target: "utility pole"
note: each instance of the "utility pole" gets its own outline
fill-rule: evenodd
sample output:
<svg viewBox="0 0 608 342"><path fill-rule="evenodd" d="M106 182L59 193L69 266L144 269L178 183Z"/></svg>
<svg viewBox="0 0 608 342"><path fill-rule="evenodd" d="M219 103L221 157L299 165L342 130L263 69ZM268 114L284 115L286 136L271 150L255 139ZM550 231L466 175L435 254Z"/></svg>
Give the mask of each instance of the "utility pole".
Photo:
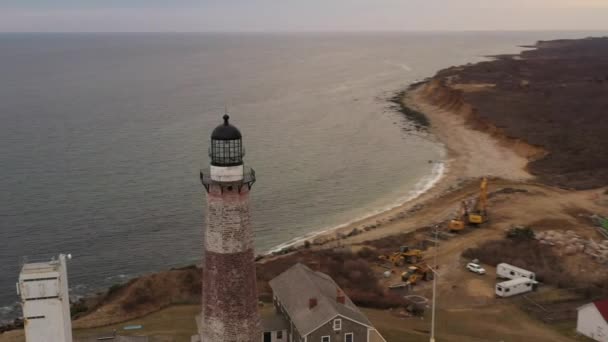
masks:
<svg viewBox="0 0 608 342"><path fill-rule="evenodd" d="M435 269L431 268L434 274L433 281L433 291L432 308L432 312L431 333L430 342L435 342L435 326L436 304L436 286L438 275ZM435 244L434 259L434 263L433 267L437 268L437 262L438 240L439 226L435 224L434 230L435 228Z"/></svg>

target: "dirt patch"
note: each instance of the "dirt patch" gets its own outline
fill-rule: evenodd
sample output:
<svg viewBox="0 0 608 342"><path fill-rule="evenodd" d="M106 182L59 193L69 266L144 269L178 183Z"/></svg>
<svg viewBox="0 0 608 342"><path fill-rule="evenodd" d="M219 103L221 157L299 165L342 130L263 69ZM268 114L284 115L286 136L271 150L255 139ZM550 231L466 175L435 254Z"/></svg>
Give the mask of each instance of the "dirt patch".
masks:
<svg viewBox="0 0 608 342"><path fill-rule="evenodd" d="M486 282L479 279L472 279L466 282L466 290L470 296L475 297L486 297L490 298L495 296L494 292L492 288L487 286Z"/></svg>

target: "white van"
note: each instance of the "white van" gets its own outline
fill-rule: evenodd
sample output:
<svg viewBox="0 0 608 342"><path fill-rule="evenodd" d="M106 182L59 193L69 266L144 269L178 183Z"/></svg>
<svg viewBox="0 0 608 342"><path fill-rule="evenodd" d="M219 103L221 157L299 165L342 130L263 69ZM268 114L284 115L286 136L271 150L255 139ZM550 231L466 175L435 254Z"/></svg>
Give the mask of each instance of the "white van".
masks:
<svg viewBox="0 0 608 342"><path fill-rule="evenodd" d="M533 280L526 278L518 278L511 280L507 281L496 284L495 288L495 292L498 297L510 297L516 295L533 291L536 288L537 282Z"/></svg>
<svg viewBox="0 0 608 342"><path fill-rule="evenodd" d="M497 265L496 273L498 278L508 279L527 278L535 281L535 273L515 266L505 263L501 263Z"/></svg>

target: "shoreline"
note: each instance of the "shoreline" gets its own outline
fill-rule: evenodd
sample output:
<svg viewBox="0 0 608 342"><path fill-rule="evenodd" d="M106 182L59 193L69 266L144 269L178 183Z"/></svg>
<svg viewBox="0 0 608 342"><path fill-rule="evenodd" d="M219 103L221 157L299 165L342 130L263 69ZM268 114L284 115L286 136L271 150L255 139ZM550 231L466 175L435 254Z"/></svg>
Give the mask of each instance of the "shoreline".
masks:
<svg viewBox="0 0 608 342"><path fill-rule="evenodd" d="M477 130L469 125L466 109L462 111L447 107L443 109L441 103L433 104L431 98L437 90L433 86L432 79L407 86L404 91L399 92L403 116L408 114L403 111L423 114L429 122L427 129L431 139L442 145L445 155L443 160L436 162L442 169L439 175L425 185L425 190L413 195L386 209L346 223L300 237L279 245L260 255L265 258L288 253L308 245L322 248L327 246L356 244L368 240L378 239L403 232L401 221L412 216L430 202L462 187L468 183L482 177L499 178L514 181L530 181L535 178L527 172L527 165L531 158L523 155L516 149L489 132ZM431 220L436 223L443 222L457 212L459 201L452 209Z"/></svg>
<svg viewBox="0 0 608 342"><path fill-rule="evenodd" d="M438 184L439 184L449 171L445 159L438 161L431 161L434 165L431 172L434 177L422 177L415 187L404 196L397 199L392 203L384 207L376 209L366 214L363 214L356 218L341 224L330 226L295 238L271 248L260 254L262 256L266 256L275 255L291 248L298 248L303 246L307 241L313 245L316 239L322 238L341 233L347 228L378 216L395 209L403 206L417 199L433 189Z"/></svg>
<svg viewBox="0 0 608 342"><path fill-rule="evenodd" d="M416 183L414 187L405 194L397 198L389 204L372 210L346 222L330 225L294 238L269 248L262 252L257 254L258 258L266 257L276 255L283 254L304 246L308 243L313 244L315 240L320 239L326 240L333 234L341 234L347 228L391 211L419 198L439 184L449 171L447 164L448 158L447 147L430 132L430 122L428 118L425 114L412 109L403 102L403 99L409 91L428 82L430 78L425 81L416 81L398 90L389 98L386 101L394 106L393 110L403 115L415 128L413 131L417 133L425 133L430 136L425 138L433 141L438 144L441 150L441 160L428 160L435 165L431 168L431 174L435 177L424 176ZM417 137L421 134L415 134Z"/></svg>

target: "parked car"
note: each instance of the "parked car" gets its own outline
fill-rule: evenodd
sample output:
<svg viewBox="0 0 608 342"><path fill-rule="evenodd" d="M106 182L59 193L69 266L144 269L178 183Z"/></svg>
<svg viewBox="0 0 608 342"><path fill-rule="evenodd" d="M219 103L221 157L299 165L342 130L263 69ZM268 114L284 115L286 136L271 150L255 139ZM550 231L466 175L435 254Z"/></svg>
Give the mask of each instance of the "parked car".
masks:
<svg viewBox="0 0 608 342"><path fill-rule="evenodd" d="M468 263L466 267L469 271L482 275L486 273L485 269L478 264L474 263L470 262L472 263Z"/></svg>

